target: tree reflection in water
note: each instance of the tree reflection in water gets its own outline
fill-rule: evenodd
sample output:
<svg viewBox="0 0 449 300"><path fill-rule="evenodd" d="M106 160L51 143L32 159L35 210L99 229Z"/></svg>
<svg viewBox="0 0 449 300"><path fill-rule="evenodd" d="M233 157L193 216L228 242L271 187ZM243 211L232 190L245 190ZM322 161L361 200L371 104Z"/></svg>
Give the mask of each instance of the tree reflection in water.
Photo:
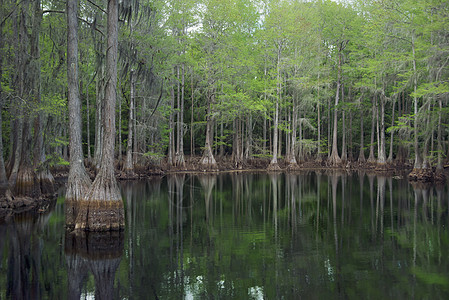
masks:
<svg viewBox="0 0 449 300"><path fill-rule="evenodd" d="M118 292L114 288L114 281L116 272L121 260L124 246L124 233L121 231L113 231L109 232L94 232L66 233L65 240L65 252L67 267L68 288L67 295L67 299L81 299L82 289L89 271L93 274L95 282L95 299L118 299Z"/></svg>
<svg viewBox="0 0 449 300"><path fill-rule="evenodd" d="M287 174L187 174L154 178L144 181L121 182L122 193L126 206L127 229L122 236L78 236L64 235L64 201L59 201L49 221L45 215L21 216L8 223L0 223L0 250L3 255L0 265L0 299L15 299L29 298L61 299L87 297L122 299L220 299L373 298L377 299L410 298L448 299L449 294L449 242L448 185L440 186L410 185L407 180L364 174L296 172Z"/></svg>
<svg viewBox="0 0 449 300"><path fill-rule="evenodd" d="M3 253L4 245L8 242L8 249L7 282L6 297L12 299L41 299L43 287L40 280L42 248L43 248L42 233L44 228L48 222L53 203L45 212L36 214L35 212L27 212L15 215L11 218L6 220L2 220L0 226L0 253Z"/></svg>

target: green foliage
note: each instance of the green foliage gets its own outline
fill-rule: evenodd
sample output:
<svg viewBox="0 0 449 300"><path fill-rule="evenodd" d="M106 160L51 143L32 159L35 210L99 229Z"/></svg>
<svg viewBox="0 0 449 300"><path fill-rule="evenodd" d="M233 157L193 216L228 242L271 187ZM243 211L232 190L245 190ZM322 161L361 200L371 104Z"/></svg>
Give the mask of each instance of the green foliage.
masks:
<svg viewBox="0 0 449 300"><path fill-rule="evenodd" d="M42 102L41 111L45 113L47 115L51 115L58 118L61 118L65 116L65 112L67 109L67 100L66 98L62 98L62 94L52 94L54 95L43 96L42 98Z"/></svg>
<svg viewBox="0 0 449 300"><path fill-rule="evenodd" d="M56 154L50 154L46 156L46 162L45 162L49 167L64 166L69 166L70 164L69 162L65 160L60 156Z"/></svg>

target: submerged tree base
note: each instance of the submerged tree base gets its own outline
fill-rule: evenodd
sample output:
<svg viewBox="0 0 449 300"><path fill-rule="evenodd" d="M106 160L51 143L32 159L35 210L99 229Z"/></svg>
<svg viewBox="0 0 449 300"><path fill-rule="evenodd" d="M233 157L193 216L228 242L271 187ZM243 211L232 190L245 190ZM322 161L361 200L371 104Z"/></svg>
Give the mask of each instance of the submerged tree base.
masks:
<svg viewBox="0 0 449 300"><path fill-rule="evenodd" d="M69 173L69 177L67 186L65 204L65 210L66 226L70 229L74 229L76 220L78 213L78 207L77 205L78 201L82 201L89 190L91 183L90 179L87 174L83 168Z"/></svg>
<svg viewBox="0 0 449 300"><path fill-rule="evenodd" d="M81 200L76 203L78 213L75 224L75 231L117 231L125 229L124 214L124 207L122 201L88 200Z"/></svg>
<svg viewBox="0 0 449 300"><path fill-rule="evenodd" d="M77 217L75 223L75 230L96 231L108 231L121 230L125 228L124 213L124 208L120 192L113 172L103 169L101 169L87 194L80 200L76 202Z"/></svg>

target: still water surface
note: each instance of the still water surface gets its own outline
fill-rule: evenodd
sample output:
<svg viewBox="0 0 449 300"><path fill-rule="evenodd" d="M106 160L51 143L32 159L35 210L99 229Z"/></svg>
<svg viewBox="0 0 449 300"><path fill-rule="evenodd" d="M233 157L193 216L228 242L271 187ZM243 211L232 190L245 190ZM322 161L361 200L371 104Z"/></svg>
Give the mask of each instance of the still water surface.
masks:
<svg viewBox="0 0 449 300"><path fill-rule="evenodd" d="M126 231L120 234L74 236L64 233L64 198L60 197L54 207L35 215L20 215L10 222L0 222L0 299L281 299L333 299L337 298L368 299L449 299L449 192L447 187L413 187L406 180L364 175L330 175L309 173L290 175L245 174L195 175L180 175L135 182L121 182L122 193L126 208Z"/></svg>

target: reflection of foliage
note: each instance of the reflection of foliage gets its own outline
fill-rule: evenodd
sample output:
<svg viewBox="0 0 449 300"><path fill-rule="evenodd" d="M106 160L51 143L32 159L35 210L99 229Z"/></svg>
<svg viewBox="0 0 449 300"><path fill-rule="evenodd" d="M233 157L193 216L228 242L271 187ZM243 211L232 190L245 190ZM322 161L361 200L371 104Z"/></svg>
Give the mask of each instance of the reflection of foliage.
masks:
<svg viewBox="0 0 449 300"><path fill-rule="evenodd" d="M365 177L334 175L309 174L262 174L178 175L137 182L122 182L122 194L126 207L127 227L124 253L115 278L116 298L204 299L211 298L241 299L262 298L268 299L323 298L393 298L396 294L400 298L447 298L449 291L449 236L443 224L447 224L447 204L442 195L447 195L447 187L437 193L433 189L415 192L406 181L372 176ZM65 262L53 259L61 256L60 242L63 236L63 203L58 201L55 212L41 236L45 241L42 256L41 286L55 282L59 285L50 289L44 296L50 298L67 298L67 279ZM84 295L94 295L95 283L92 276L87 276L83 286ZM7 286L5 254L0 269L0 285Z"/></svg>

